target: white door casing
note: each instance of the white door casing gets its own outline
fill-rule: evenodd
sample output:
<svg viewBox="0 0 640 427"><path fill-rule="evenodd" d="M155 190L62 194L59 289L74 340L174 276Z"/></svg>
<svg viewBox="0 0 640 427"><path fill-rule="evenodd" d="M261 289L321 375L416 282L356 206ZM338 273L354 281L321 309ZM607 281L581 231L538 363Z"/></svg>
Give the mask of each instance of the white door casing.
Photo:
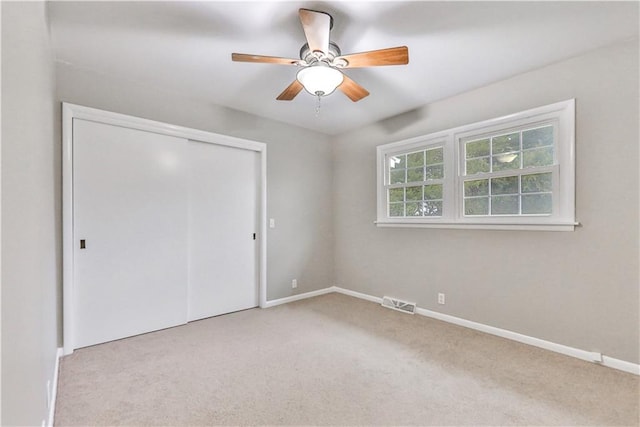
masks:
<svg viewBox="0 0 640 427"><path fill-rule="evenodd" d="M70 354L76 348L100 341L143 332L147 319L161 319L162 325L150 326L152 330L222 313L266 304L266 144L191 129L70 104L63 102L63 310L64 354ZM211 225L220 222L244 235L248 233L232 223L236 216L250 223L248 236L223 246L227 251L217 252L206 247L210 240L225 237L226 229L216 231ZM82 132L106 123L111 142L100 142L88 152L74 145L74 135L82 137ZM243 215L222 215L217 211L230 193L221 181L227 181L237 186L242 176L256 179L240 188L229 204L229 210L238 209ZM129 159L118 159L114 149L134 132L137 136L144 135ZM76 196L94 198L85 208L98 214L92 226L81 213L75 214ZM117 224L111 249L100 244L100 234L108 223ZM226 298L212 298L213 294L207 291L206 283L246 293L243 298L226 291ZM73 164L76 156L88 156L102 163L91 171ZM130 273L129 278L111 289L99 286L110 274L117 278ZM104 332L105 324L96 321L108 311L119 332ZM227 260L219 265L233 266L238 273L220 273L211 257L223 258L226 252ZM123 196L125 182L139 181L136 185L142 196ZM228 163L219 163L208 170L205 158L214 159L214 152L228 156ZM109 171L116 184L106 192L105 200L96 200L107 183L102 181ZM153 139L161 149L146 151L151 160L144 160L145 138ZM88 277L91 286L100 287L100 292L91 296L80 285ZM118 289L132 287L130 298L115 298ZM228 262L244 250L249 264ZM151 288L136 288L142 277L150 278ZM203 196L211 191L218 191L212 200L207 201L195 195ZM228 174L230 179L215 179L215 170ZM91 302L83 311L77 311L76 307L80 301ZM148 303L160 300L157 308L139 306L144 302ZM93 227L92 236L79 236L87 231L86 227ZM184 285L181 290L171 284L181 280ZM86 249L79 250L80 239L85 239ZM195 170L202 171L206 178L198 179ZM92 320L82 327L81 316ZM196 227L189 222L199 218L201 222ZM152 249L162 247L158 254L150 255ZM251 213L246 211L251 200L254 207ZM163 289L156 295L149 295L154 289ZM91 265L94 270L93 278L87 271ZM146 172L135 167L139 166L148 165ZM180 203L169 203L169 197ZM141 227L135 232L135 222ZM184 225L177 225L182 217ZM193 286L187 285L193 277ZM208 274L216 280L206 279ZM179 311L180 301L185 303Z"/></svg>

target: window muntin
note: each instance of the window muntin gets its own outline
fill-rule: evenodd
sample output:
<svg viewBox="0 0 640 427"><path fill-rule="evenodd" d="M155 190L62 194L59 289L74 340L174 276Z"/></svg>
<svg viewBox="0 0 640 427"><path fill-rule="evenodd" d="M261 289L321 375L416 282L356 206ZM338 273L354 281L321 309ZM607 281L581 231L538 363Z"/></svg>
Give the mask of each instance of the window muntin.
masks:
<svg viewBox="0 0 640 427"><path fill-rule="evenodd" d="M464 154L464 176L462 180L463 212L464 217L547 215L553 215L553 185L554 175L548 168L555 166L554 148L556 144L556 133L554 123L543 123L534 127L528 126L477 138L473 137L461 140L462 150Z"/></svg>
<svg viewBox="0 0 640 427"><path fill-rule="evenodd" d="M553 174L549 172L504 176L491 178L473 179L463 181L464 215L469 216L508 215L548 215L552 214L553 196Z"/></svg>
<svg viewBox="0 0 640 427"><path fill-rule="evenodd" d="M546 124L542 126L530 129L525 129L513 132L470 140L464 143L465 159L465 174L470 175L478 173L487 173L508 170L551 165L554 163L554 151L555 133L553 124Z"/></svg>
<svg viewBox="0 0 640 427"><path fill-rule="evenodd" d="M414 226L423 227L552 230L570 231L575 227L575 100L568 100L506 116L393 143L378 146L378 182L377 225L382 226ZM428 149L442 147L442 159L432 166L427 159Z"/></svg>
<svg viewBox="0 0 640 427"><path fill-rule="evenodd" d="M387 213L388 217L399 218L432 217L441 217L443 210L444 149L443 145L433 146L417 151L411 151L388 155L385 162L386 166Z"/></svg>

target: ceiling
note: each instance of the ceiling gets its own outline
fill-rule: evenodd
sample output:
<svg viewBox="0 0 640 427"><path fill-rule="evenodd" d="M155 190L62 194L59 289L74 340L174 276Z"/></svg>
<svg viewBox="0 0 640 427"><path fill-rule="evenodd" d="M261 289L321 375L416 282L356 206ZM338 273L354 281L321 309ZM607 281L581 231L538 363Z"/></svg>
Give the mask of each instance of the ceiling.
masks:
<svg viewBox="0 0 640 427"><path fill-rule="evenodd" d="M57 60L74 66L149 85L165 90L331 135L337 134L410 111L426 104L613 43L639 36L638 2L453 2L415 1L372 2L338 1L321 2L273 1L249 2L65 2L49 3L52 42ZM409 65L350 69L344 71L372 94L355 104L338 91L323 99L319 116L315 115L316 99L303 91L292 101L277 101L275 97L296 78L296 66L231 62L231 52L279 56L296 58L305 39L296 11L301 7L329 12L335 20L331 36L345 54L405 45L409 48Z"/></svg>

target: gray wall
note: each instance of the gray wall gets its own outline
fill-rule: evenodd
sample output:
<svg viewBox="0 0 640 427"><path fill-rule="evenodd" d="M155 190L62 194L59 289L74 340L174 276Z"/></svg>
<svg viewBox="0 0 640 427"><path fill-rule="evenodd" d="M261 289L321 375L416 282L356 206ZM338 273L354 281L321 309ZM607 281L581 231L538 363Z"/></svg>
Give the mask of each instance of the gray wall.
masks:
<svg viewBox="0 0 640 427"><path fill-rule="evenodd" d="M49 40L45 7L43 3L2 3L2 253L2 425L39 425L48 417L46 384L53 379L57 347L56 304L60 272L60 226L55 214L58 203L55 185L59 168L53 163L60 145L55 139L54 88L53 63Z"/></svg>
<svg viewBox="0 0 640 427"><path fill-rule="evenodd" d="M126 80L119 80L91 70L80 69L68 64L57 63L56 71L58 100L121 113L267 143L267 189L268 197L267 216L276 220L276 228L268 230L267 271L268 301L333 285L332 185L331 145L328 137L317 133L193 99L185 99L180 95ZM293 278L298 280L297 290L290 287ZM60 197L59 188L55 196Z"/></svg>
<svg viewBox="0 0 640 427"><path fill-rule="evenodd" d="M154 88L64 64L52 64L44 5L40 3L2 3L2 425L39 425L47 415L45 383L52 379L56 348L61 342L61 207L60 100L268 143L268 217L276 218L277 226L268 233L268 300L336 285L377 296L386 294L417 301L421 307L638 363L638 138L638 40L603 49L438 102L336 138L332 138ZM574 97L577 101L577 217L583 225L574 232L527 232L375 228L375 146ZM439 307L435 302L437 292L447 293L447 304ZM294 277L300 282L295 292L289 285Z"/></svg>
<svg viewBox="0 0 640 427"><path fill-rule="evenodd" d="M335 280L339 286L376 296L388 295L414 301L424 308L589 351L600 351L609 356L635 363L639 362L638 140L638 39L599 50L441 101L336 138L334 149ZM376 228L375 146L576 97L576 138L577 166L576 216L582 225L573 232L554 232ZM438 291L446 293L447 305L436 305Z"/></svg>

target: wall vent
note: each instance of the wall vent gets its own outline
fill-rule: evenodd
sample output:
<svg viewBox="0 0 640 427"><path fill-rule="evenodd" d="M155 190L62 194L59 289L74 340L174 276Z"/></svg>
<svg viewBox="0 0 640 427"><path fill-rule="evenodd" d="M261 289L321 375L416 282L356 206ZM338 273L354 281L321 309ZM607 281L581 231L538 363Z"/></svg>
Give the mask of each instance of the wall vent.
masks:
<svg viewBox="0 0 640 427"><path fill-rule="evenodd" d="M382 306L406 313L413 314L415 313L416 305L415 303L404 301L390 297L384 296L382 300Z"/></svg>

